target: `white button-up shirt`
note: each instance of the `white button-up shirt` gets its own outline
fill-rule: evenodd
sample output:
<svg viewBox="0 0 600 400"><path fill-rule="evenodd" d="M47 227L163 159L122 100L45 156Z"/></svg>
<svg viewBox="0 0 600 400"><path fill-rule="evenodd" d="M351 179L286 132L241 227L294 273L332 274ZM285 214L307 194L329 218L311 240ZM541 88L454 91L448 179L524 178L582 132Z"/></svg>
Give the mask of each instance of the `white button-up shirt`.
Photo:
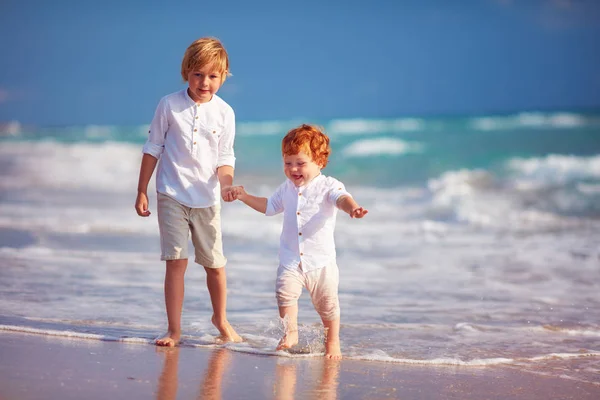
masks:
<svg viewBox="0 0 600 400"><path fill-rule="evenodd" d="M173 198L183 205L194 208L204 208L218 204L220 200L220 186L216 172L218 167L226 165L234 167L235 159L233 147L235 132L235 117L233 109L222 99L214 94L210 102L197 104L188 96L187 88L163 97L160 101L151 124L148 139L142 151L159 159L156 181L157 191Z"/></svg>
<svg viewBox="0 0 600 400"><path fill-rule="evenodd" d="M334 239L334 230L338 208L335 204L341 196L350 195L342 183L334 178L320 174L305 186L297 187L288 179L284 182L268 200L265 215L269 216L284 213L282 233L280 239L279 261L281 266L287 269L297 269L300 264L304 272L315 270L329 265L336 260L336 253Z"/></svg>

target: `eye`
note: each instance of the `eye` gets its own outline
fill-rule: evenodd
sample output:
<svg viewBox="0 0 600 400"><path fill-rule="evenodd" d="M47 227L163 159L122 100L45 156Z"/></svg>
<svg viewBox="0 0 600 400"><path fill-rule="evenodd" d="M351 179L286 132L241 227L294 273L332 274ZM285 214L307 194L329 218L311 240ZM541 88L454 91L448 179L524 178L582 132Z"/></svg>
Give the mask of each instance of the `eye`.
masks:
<svg viewBox="0 0 600 400"><path fill-rule="evenodd" d="M214 74L210 76L212 78L210 79L215 79L219 78L219 76Z"/></svg>

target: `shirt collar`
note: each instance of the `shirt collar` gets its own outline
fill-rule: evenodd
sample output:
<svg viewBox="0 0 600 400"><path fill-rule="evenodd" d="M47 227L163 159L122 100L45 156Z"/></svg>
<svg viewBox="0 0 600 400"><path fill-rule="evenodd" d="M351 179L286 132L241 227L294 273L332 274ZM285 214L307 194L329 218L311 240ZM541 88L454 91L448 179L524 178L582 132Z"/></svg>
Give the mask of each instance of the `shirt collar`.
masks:
<svg viewBox="0 0 600 400"><path fill-rule="evenodd" d="M188 92L188 88L186 87L187 88L183 89L185 99L187 100L189 104L193 106L198 104L190 97L190 96ZM216 95L214 93L210 101L205 103L200 103L200 105L207 105L213 102L214 99Z"/></svg>

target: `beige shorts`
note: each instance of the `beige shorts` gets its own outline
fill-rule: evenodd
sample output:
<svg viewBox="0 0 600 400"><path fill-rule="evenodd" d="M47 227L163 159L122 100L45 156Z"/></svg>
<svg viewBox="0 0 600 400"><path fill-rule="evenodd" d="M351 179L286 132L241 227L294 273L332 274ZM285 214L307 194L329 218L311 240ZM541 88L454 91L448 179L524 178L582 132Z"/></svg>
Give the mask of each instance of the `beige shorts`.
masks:
<svg viewBox="0 0 600 400"><path fill-rule="evenodd" d="M339 277L339 271L337 266L334 262L332 265L308 272L303 272L299 267L295 270L286 269L281 266L277 270L276 294L278 306L284 307L296 305L304 286L310 294L313 305L323 320L330 321L340 318L340 311L338 295Z"/></svg>
<svg viewBox="0 0 600 400"><path fill-rule="evenodd" d="M227 261L223 253L222 237L220 221L220 204L205 208L191 208L183 205L165 194L157 193L157 209L161 247L161 260L175 260L188 258L188 246L190 231L195 253L195 262L207 268L217 268L224 267Z"/></svg>

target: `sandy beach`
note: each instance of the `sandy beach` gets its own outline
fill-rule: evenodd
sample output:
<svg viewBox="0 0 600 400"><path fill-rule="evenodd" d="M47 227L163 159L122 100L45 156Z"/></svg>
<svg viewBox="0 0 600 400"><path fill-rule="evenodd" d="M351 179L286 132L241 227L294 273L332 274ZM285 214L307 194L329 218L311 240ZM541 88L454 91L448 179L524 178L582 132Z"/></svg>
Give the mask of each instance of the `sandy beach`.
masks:
<svg viewBox="0 0 600 400"><path fill-rule="evenodd" d="M522 372L510 367L433 367L347 360L336 362L321 358L295 359L239 353L222 348L208 349L185 347L170 349L158 348L152 345L63 338L21 333L0 332L0 398L4 400L21 399L189 399L460 399L596 399L600 394L600 387L591 384Z"/></svg>

